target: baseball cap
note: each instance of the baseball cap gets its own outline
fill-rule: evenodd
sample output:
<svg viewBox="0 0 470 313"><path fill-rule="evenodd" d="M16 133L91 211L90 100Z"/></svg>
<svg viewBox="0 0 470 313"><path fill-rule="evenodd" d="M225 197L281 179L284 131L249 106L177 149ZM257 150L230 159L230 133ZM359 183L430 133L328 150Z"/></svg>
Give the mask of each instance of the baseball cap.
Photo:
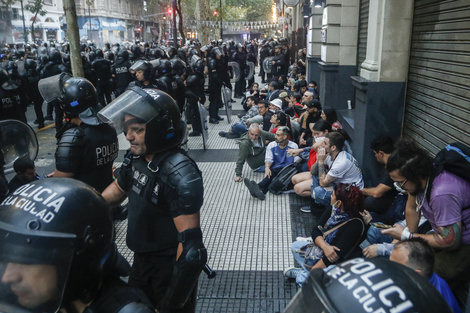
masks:
<svg viewBox="0 0 470 313"><path fill-rule="evenodd" d="M306 103L308 109L309 108L317 108L317 110L321 110L322 108L320 101L319 101L315 99L313 99Z"/></svg>

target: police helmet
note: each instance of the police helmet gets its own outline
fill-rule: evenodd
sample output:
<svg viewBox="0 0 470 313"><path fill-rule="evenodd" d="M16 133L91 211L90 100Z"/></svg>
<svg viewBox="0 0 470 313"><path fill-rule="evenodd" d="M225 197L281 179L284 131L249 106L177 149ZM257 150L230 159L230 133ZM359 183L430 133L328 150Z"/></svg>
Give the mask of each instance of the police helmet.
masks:
<svg viewBox="0 0 470 313"><path fill-rule="evenodd" d="M451 312L446 302L437 290L429 281L412 270L400 264L387 260L357 258L343 262L326 273L321 269L312 270L302 288L293 298L283 313L317 312L333 313L358 312L421 312L434 313Z"/></svg>
<svg viewBox="0 0 470 313"><path fill-rule="evenodd" d="M185 62L178 58L174 58L170 60L170 61L172 68L172 74L180 76L184 74L186 67L186 66Z"/></svg>
<svg viewBox="0 0 470 313"><path fill-rule="evenodd" d="M145 143L148 153L160 153L175 147L179 146L185 137L186 125L181 119L181 115L178 106L171 96L161 90L153 89L143 89L136 87L131 87L100 111L98 113L98 117L103 121L112 124L118 133L121 131L126 131L126 125L124 122L125 116L132 116L134 122L139 123L146 124Z"/></svg>
<svg viewBox="0 0 470 313"><path fill-rule="evenodd" d="M112 268L116 255L116 249L113 240L113 225L108 204L94 189L82 182L69 178L51 178L32 182L20 187L0 204L0 269L3 278L0 284L0 303L6 303L10 308L5 312L22 312L26 310L36 312L55 312L65 304L77 300L88 303L96 296L102 279ZM28 277L32 271L37 274L29 284L18 279ZM26 291L35 289L48 292L36 293Z"/></svg>
<svg viewBox="0 0 470 313"><path fill-rule="evenodd" d="M119 51L117 57L123 61L127 61L129 58L129 54L127 50L124 49Z"/></svg>
<svg viewBox="0 0 470 313"><path fill-rule="evenodd" d="M169 60L161 59L159 63L156 67L156 71L157 70L159 75L170 75L171 73L172 68L171 64Z"/></svg>
<svg viewBox="0 0 470 313"><path fill-rule="evenodd" d="M60 74L40 80L38 84L39 91L47 103L51 103L58 102L62 108L67 119L79 117L86 123L92 125L100 124L94 113L97 108L93 108L98 104L97 93L95 88L90 81L81 77L72 77L68 74L62 73Z"/></svg>
<svg viewBox="0 0 470 313"><path fill-rule="evenodd" d="M24 65L25 69L30 70L36 69L37 65L36 61L35 61L32 59L27 59L24 61Z"/></svg>
<svg viewBox="0 0 470 313"><path fill-rule="evenodd" d="M49 61L51 61L55 63L60 63L61 59L61 57L60 52L56 49L52 49L49 53Z"/></svg>
<svg viewBox="0 0 470 313"><path fill-rule="evenodd" d="M99 49L95 50L96 59L97 58L104 58L104 55L102 50L100 49Z"/></svg>
<svg viewBox="0 0 470 313"><path fill-rule="evenodd" d="M90 63L94 61L96 57L96 53L92 51L88 53L88 58L90 62Z"/></svg>
<svg viewBox="0 0 470 313"><path fill-rule="evenodd" d="M130 67L129 70L131 72L143 71L144 73L144 80L148 81L152 79L153 77L153 67L150 62L143 60L139 60Z"/></svg>

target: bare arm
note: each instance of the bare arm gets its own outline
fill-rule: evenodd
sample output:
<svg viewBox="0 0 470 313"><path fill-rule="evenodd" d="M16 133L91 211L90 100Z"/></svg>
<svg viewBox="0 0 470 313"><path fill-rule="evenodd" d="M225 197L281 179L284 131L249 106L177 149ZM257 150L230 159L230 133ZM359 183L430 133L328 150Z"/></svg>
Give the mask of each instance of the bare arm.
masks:
<svg viewBox="0 0 470 313"><path fill-rule="evenodd" d="M181 215L173 219L175 225L178 232L182 232L188 229L195 228L199 228L200 226L200 213L198 212L190 215ZM178 245L177 256L177 260L181 254L183 250L183 247L181 241Z"/></svg>
<svg viewBox="0 0 470 313"><path fill-rule="evenodd" d="M364 195L367 196L371 196L374 198L381 198L384 194L390 190L392 188L384 184L381 183L375 187L371 188L364 188L361 190Z"/></svg>
<svg viewBox="0 0 470 313"><path fill-rule="evenodd" d="M118 205L120 204L126 199L127 195L118 184L117 181L113 181L102 193L103 198L111 205Z"/></svg>
<svg viewBox="0 0 470 313"><path fill-rule="evenodd" d="M74 177L74 173L69 173L60 171L56 169L56 170L48 175L48 177L65 177L70 178Z"/></svg>

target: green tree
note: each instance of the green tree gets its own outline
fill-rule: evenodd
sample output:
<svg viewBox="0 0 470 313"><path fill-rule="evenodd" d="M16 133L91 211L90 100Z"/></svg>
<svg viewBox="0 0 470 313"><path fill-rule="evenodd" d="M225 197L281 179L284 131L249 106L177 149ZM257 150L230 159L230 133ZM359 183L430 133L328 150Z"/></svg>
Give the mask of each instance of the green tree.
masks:
<svg viewBox="0 0 470 313"><path fill-rule="evenodd" d="M30 12L34 14L33 19L32 17L31 31L33 43L35 40L34 25L35 25L37 18L38 15L43 16L48 12L44 10L44 8L45 0L34 0L33 2L26 5L25 4L25 9L29 10Z"/></svg>

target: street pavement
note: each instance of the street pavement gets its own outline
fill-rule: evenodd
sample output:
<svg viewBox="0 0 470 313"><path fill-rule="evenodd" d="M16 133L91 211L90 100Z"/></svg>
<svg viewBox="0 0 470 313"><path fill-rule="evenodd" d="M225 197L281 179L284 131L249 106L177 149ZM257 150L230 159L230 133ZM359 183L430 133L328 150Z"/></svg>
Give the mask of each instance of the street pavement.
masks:
<svg viewBox="0 0 470 313"><path fill-rule="evenodd" d="M208 250L208 264L216 273L216 278L209 280L203 272L199 280L197 312L205 313L214 312L282 312L298 289L294 282L286 280L283 276L283 269L294 265L294 260L290 250L290 245L297 236L308 237L315 221L311 214L300 213L300 207L308 203L294 194L267 195L265 202L251 197L243 182L237 183L233 181L238 146L236 140L223 138L218 135L219 131L228 131L230 125L238 121L237 114L242 112L241 99L236 99L230 124L223 108L219 112L224 119L218 125L209 124L209 132L208 149L204 151L201 137L188 137L188 145L189 153L197 163L203 174L204 184L204 203L201 209L201 225L204 236L204 242ZM54 154L56 145L55 128L51 121L46 122L46 128L39 130L32 122L35 118L32 105L27 112L29 124L35 129L39 144L39 153L35 161L36 171L41 177L53 171L55 166ZM132 263L132 253L126 247L125 240L127 221L116 223L116 242L121 253ZM120 167L125 151L129 146L122 133L119 137L120 152L115 165ZM254 172L245 164L242 176L259 182L264 174ZM6 178L10 179L13 175L9 174Z"/></svg>

